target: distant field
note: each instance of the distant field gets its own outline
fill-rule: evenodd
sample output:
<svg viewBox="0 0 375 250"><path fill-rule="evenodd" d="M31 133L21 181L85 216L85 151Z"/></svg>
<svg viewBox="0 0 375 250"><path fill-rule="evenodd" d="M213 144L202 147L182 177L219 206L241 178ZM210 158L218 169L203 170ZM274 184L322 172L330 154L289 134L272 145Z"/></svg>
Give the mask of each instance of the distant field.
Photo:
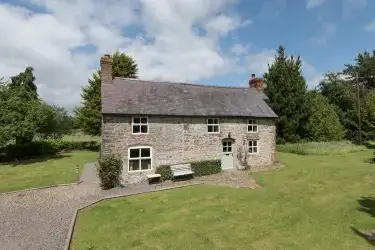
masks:
<svg viewBox="0 0 375 250"><path fill-rule="evenodd" d="M64 137L62 139L65 141L98 141L98 142L100 141L100 137L98 136L92 136L81 134L74 134L70 135L64 135Z"/></svg>
<svg viewBox="0 0 375 250"><path fill-rule="evenodd" d="M354 144L348 141L334 141L332 142L312 142L302 143L288 144L290 143L285 144L277 145L277 151L282 152L294 153L301 155L333 155L344 154L362 151L367 150L366 146L362 146Z"/></svg>

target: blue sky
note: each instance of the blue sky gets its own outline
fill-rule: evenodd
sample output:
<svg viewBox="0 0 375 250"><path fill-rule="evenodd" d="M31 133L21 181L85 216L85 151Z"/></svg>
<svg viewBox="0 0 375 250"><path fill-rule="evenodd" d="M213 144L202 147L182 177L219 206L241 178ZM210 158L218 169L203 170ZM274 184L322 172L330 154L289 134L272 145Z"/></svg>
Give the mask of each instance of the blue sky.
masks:
<svg viewBox="0 0 375 250"><path fill-rule="evenodd" d="M375 49L375 1L363 0L226 0L78 0L0 0L0 32L3 37L0 41L0 76L10 76L16 74L29 65L34 67L39 94L49 102L64 106L71 110L80 102L80 88L87 83L87 79L98 66L100 56L118 49L133 56L139 65L139 77L144 79L176 81L218 85L245 86L251 73L262 75L273 58L278 45L285 45L288 53L302 56L304 64L303 72L310 88L316 86L326 72L341 70L346 63L352 62L358 52Z"/></svg>

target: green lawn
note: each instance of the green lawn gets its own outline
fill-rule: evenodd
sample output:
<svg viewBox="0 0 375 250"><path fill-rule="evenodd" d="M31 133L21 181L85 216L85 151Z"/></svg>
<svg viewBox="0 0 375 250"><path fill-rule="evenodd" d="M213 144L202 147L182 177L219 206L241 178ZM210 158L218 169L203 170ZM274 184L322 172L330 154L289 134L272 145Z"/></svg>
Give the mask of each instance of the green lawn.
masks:
<svg viewBox="0 0 375 250"><path fill-rule="evenodd" d="M281 249L372 249L371 245L363 238L355 234L351 227L361 230L375 228L375 221L368 212L359 211L360 203L364 205L363 210L375 209L375 200L361 197L375 197L375 166L364 161L371 156L372 151L368 150L350 154L323 156L303 156L286 153L278 153L278 159L285 163L285 168L261 173L254 173L253 177L265 187L253 190L202 185L105 201L79 212L71 249Z"/></svg>
<svg viewBox="0 0 375 250"><path fill-rule="evenodd" d="M84 151L73 151L73 152L61 154L56 156L45 158L26 161L22 161L16 164L0 164L0 192L10 191L51 185L67 183L71 183L76 181L76 175L75 170L77 163L80 167L80 172L85 163L96 161L98 156L98 152Z"/></svg>

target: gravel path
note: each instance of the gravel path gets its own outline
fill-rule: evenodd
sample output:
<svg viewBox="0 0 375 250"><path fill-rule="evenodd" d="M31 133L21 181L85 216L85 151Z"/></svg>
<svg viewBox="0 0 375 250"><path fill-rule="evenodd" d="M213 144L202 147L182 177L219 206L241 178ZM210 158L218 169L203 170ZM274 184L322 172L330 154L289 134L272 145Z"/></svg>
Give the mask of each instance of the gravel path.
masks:
<svg viewBox="0 0 375 250"><path fill-rule="evenodd" d="M0 249L4 249L11 250L15 249L19 250L24 249L62 249L64 245L69 229L70 223L75 210L80 207L101 198L96 189L89 185L69 185L43 189L5 194L0 194Z"/></svg>
<svg viewBox="0 0 375 250"><path fill-rule="evenodd" d="M248 177L248 173L239 171L225 172L210 176L195 178L189 181L173 182L164 182L163 184L151 185L140 185L123 188L116 188L106 191L102 191L97 184L98 180L95 174L94 165L91 163L86 165L81 178L81 184L55 187L43 189L0 194L0 249L13 250L21 250L25 249L34 250L48 250L63 249L69 231L69 227L75 210L81 207L108 196L133 193L138 192L147 192L161 188L165 188L169 186L179 186L194 183L201 183L227 185L234 187L247 187L254 188L258 185Z"/></svg>

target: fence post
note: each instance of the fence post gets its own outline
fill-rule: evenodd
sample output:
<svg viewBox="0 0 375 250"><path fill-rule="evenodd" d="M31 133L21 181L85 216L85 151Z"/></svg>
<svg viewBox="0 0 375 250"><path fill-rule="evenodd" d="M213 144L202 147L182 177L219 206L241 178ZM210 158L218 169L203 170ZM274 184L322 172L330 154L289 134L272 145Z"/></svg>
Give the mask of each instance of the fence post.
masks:
<svg viewBox="0 0 375 250"><path fill-rule="evenodd" d="M79 183L79 165L76 165L76 182L78 186Z"/></svg>

